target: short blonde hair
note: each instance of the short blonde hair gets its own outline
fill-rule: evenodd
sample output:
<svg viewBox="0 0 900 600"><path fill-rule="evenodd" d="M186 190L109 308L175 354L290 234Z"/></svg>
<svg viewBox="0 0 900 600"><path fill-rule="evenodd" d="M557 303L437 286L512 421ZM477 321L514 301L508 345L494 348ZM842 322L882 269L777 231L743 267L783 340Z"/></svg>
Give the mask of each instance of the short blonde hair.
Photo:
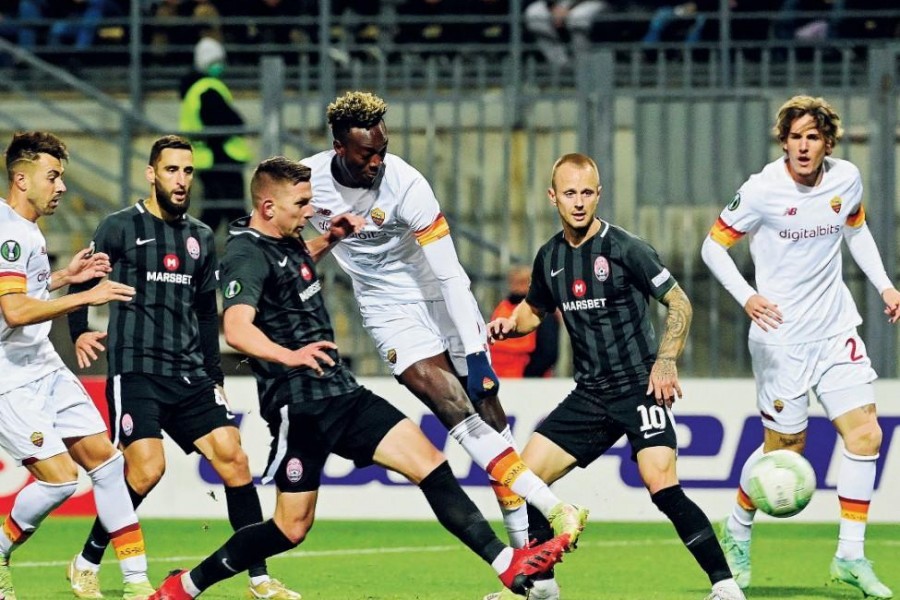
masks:
<svg viewBox="0 0 900 600"><path fill-rule="evenodd" d="M560 166L567 164L571 164L577 167L586 168L592 168L596 173L599 181L600 175L598 167L593 159L586 155L578 153L570 153L562 156L554 163L551 172L550 187L555 190L555 175Z"/></svg>
<svg viewBox="0 0 900 600"><path fill-rule="evenodd" d="M784 143L787 139L790 132L791 125L796 119L806 115L811 115L816 122L816 127L832 148L843 135L840 116L824 98L798 95L791 98L780 107L777 115L773 133L780 143Z"/></svg>
<svg viewBox="0 0 900 600"><path fill-rule="evenodd" d="M387 109L387 105L383 99L369 92L353 91L344 94L328 105L326 113L327 121L331 128L333 137L343 142L345 134L352 128L361 128L368 129L377 125L382 121Z"/></svg>

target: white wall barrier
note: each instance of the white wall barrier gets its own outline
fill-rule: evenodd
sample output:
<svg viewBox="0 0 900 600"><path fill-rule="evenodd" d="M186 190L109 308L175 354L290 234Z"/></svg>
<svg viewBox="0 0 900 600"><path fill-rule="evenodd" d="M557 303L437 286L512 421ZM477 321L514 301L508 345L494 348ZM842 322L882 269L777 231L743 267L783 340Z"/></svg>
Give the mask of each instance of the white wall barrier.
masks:
<svg viewBox="0 0 900 600"><path fill-rule="evenodd" d="M729 513L744 458L761 443L761 427L755 408L753 380L684 380L685 397L674 406L679 439L679 474L686 491L715 520ZM366 519L433 519L421 492L402 478L377 467L356 470L350 462L333 456L327 464L318 507L319 518ZM641 485L624 439L587 469L576 469L553 487L561 498L590 507L593 520L663 520ZM208 463L195 454L185 457L174 443L166 439L168 467L163 480L140 508L140 515L158 517L227 518L222 485ZM422 428L437 447L445 452L465 489L489 518L498 519L500 515L484 474L471 460L440 424L413 396L392 378L361 379L371 389L391 401ZM875 383L884 438L870 521L900 522L900 509L892 499L900 498L900 436L893 435L900 430L900 381L888 380ZM812 521L836 521L838 514L835 486L842 445L818 404L813 398L807 453L818 475L818 489L809 507L795 520ZM523 446L536 425L573 387L571 380L551 379L543 380L503 380L501 394L518 443ZM232 409L239 415L243 444L249 455L254 476L259 478L267 460L270 436L258 412L253 378L229 378L225 386ZM0 510L8 510L8 503L28 478L24 469L13 468L7 455L0 457ZM274 486L259 486L265 512L269 515L274 505ZM62 512L82 513L77 497L70 502L77 508ZM83 481L81 494L86 497L89 486ZM103 396L91 391L99 401Z"/></svg>

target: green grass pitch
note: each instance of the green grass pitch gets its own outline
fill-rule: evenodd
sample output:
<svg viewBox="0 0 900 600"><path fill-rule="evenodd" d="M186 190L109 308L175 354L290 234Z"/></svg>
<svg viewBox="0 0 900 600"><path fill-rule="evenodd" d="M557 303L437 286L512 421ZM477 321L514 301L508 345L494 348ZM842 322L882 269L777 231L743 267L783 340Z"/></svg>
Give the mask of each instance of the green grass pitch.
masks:
<svg viewBox="0 0 900 600"><path fill-rule="evenodd" d="M303 594L304 600L478 600L501 585L490 569L434 522L323 521L316 524L308 540L296 550L269 560L270 572ZM701 600L709 591L707 580L667 523L618 523L595 521L589 523L576 552L567 556L557 572L565 600ZM828 582L828 565L836 544L837 524L761 523L756 526L753 550L753 584L746 597L793 600L863 598L854 588ZM64 578L66 564L79 548L90 525L88 519L52 517L44 523L36 535L13 556L13 574L19 600L59 600L72 598ZM151 580L157 584L170 569L192 566L220 545L230 533L227 521L143 520L148 548ZM900 593L900 524L874 524L869 529L867 552L884 582ZM245 598L246 577L241 575L209 589L203 599ZM101 572L102 589L107 598L121 598L120 574L114 561L107 558Z"/></svg>

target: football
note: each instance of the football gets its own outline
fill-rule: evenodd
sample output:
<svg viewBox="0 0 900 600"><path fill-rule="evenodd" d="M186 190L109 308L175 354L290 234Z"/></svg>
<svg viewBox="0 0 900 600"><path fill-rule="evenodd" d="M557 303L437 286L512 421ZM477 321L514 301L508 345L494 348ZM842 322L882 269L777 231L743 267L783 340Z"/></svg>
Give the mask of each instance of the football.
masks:
<svg viewBox="0 0 900 600"><path fill-rule="evenodd" d="M769 515L780 518L786 518L798 514L808 505L816 488L816 476L810 463L801 455L795 452L781 449L769 452L756 462L751 469L747 492L754 505L760 510Z"/></svg>

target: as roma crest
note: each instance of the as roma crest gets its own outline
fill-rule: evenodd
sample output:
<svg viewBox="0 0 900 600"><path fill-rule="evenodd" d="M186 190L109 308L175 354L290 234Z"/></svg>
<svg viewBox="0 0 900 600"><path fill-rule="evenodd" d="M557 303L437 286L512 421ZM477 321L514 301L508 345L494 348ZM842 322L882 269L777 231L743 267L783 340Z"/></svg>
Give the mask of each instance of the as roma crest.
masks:
<svg viewBox="0 0 900 600"><path fill-rule="evenodd" d="M598 256L595 260L593 268L596 278L601 282L605 282L609 278L610 272L610 267L607 259L602 256Z"/></svg>
<svg viewBox="0 0 900 600"><path fill-rule="evenodd" d="M842 200L840 196L836 196L830 200L830 205L832 209L835 213L840 213L842 205Z"/></svg>
<svg viewBox="0 0 900 600"><path fill-rule="evenodd" d="M370 216L374 224L380 227L383 225L385 218L385 213L382 209L375 207L370 212Z"/></svg>

